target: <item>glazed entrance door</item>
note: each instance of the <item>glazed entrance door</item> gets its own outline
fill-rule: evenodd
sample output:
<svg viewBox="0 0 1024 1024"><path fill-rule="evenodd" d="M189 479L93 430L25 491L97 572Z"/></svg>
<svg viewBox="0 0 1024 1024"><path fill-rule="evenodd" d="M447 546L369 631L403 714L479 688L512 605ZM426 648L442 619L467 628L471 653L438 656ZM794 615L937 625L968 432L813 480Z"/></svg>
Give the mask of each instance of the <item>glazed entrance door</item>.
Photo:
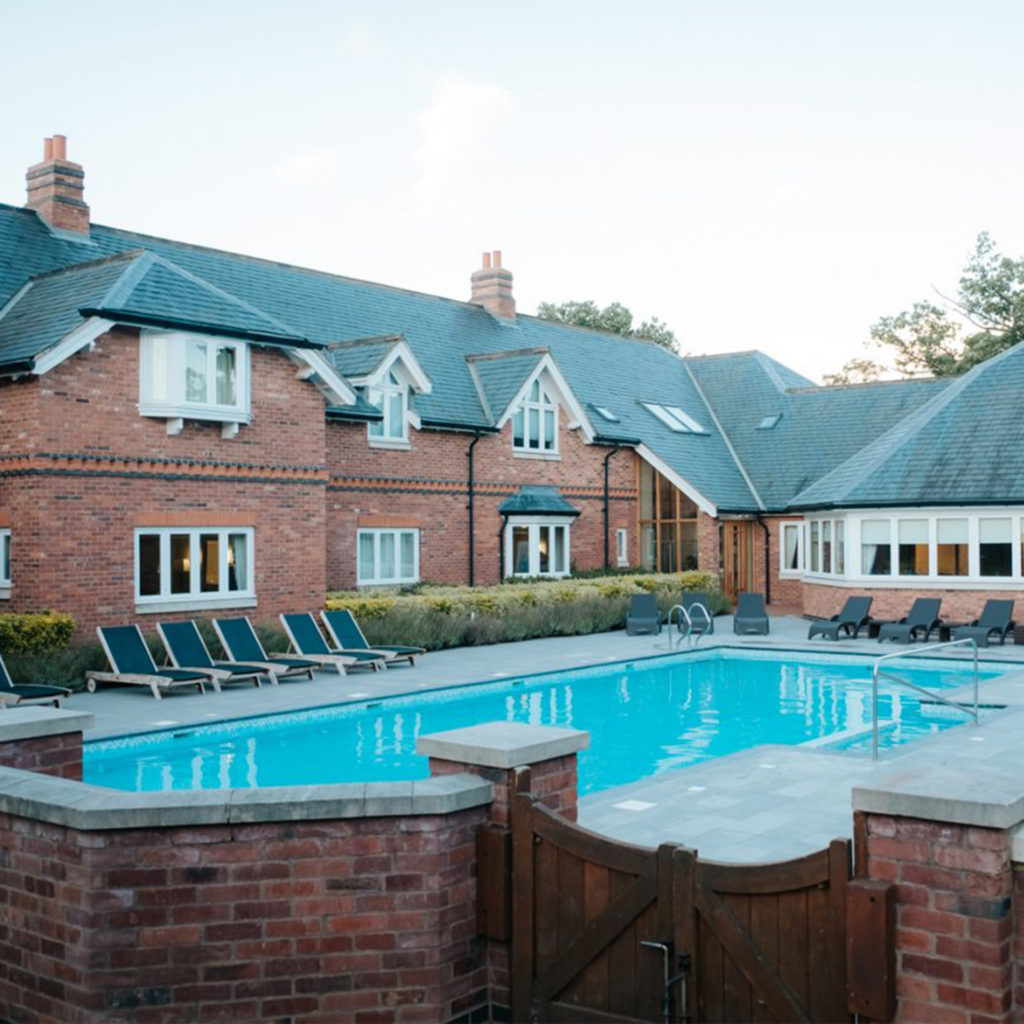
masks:
<svg viewBox="0 0 1024 1024"><path fill-rule="evenodd" d="M750 521L724 521L722 525L723 547L723 588L727 597L734 602L740 592L752 590L754 583L753 548L753 528L755 524Z"/></svg>

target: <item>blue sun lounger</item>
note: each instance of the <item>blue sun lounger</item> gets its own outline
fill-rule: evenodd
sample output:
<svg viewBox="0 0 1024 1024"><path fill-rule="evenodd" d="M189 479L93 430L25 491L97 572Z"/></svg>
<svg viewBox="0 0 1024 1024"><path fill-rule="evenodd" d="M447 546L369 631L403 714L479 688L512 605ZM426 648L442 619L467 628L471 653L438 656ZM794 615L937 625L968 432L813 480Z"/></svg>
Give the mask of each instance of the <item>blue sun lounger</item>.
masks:
<svg viewBox="0 0 1024 1024"><path fill-rule="evenodd" d="M194 687L205 694L205 684L210 683L219 691L219 682L207 672L157 667L137 625L97 627L97 634L113 672L87 672L87 690L94 692L99 681L144 686L149 687L155 698L160 699L164 693L180 687Z"/></svg>

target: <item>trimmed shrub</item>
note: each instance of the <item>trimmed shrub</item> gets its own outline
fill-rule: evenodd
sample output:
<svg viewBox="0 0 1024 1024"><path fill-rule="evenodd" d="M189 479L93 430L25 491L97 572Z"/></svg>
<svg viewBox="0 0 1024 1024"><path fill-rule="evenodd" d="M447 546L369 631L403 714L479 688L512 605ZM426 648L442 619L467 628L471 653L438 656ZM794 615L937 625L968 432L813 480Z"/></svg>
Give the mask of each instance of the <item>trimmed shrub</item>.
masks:
<svg viewBox="0 0 1024 1024"><path fill-rule="evenodd" d="M41 653L58 651L67 647L75 628L75 621L69 614L47 611L46 612L21 614L9 613L0 614L0 650L5 656L10 653Z"/></svg>

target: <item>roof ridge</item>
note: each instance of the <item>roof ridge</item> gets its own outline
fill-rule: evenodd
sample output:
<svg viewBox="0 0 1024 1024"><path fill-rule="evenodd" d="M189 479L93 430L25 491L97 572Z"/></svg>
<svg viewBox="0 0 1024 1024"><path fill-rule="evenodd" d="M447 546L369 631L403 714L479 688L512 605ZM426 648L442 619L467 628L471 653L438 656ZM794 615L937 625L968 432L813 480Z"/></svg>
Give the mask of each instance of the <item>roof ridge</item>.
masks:
<svg viewBox="0 0 1024 1024"><path fill-rule="evenodd" d="M466 362L476 362L497 361L510 358L534 356L540 357L546 354L550 354L550 348L546 346L535 346L537 347L509 350L503 350L492 353L470 353L465 356Z"/></svg>
<svg viewBox="0 0 1024 1024"><path fill-rule="evenodd" d="M60 267L33 275L27 279L29 283L52 278L82 270L94 269L100 266L115 263L121 261L129 261L137 259L148 254L148 250L142 249L133 249L86 262L66 264Z"/></svg>
<svg viewBox="0 0 1024 1024"><path fill-rule="evenodd" d="M770 359L766 354L758 350L754 350L754 358L762 369L766 375L780 393L785 393L787 386Z"/></svg>
<svg viewBox="0 0 1024 1024"><path fill-rule="evenodd" d="M366 345L384 343L396 343L404 339L404 334L398 332L389 334L376 335L353 339L349 339L327 342L325 347L330 351L334 351L345 348L353 348Z"/></svg>
<svg viewBox="0 0 1024 1024"><path fill-rule="evenodd" d="M813 385L808 387L795 387L791 386L786 388L787 392L795 394L814 392L833 392L841 390L864 389L873 387L901 385L914 382L926 382L942 380L945 378L934 376L918 376L846 383Z"/></svg>

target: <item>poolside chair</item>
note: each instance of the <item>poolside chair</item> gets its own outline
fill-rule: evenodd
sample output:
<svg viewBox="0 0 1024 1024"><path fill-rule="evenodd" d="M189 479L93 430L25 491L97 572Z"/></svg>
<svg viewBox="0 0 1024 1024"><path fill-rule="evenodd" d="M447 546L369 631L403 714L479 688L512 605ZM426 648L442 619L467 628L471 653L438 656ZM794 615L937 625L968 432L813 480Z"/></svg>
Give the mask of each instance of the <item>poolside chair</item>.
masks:
<svg viewBox="0 0 1024 1024"><path fill-rule="evenodd" d="M256 666L273 673L277 679L305 676L313 680L314 671L321 666L315 661L276 654L268 656L247 617L232 619L213 619L213 626L225 651L233 661Z"/></svg>
<svg viewBox="0 0 1024 1024"><path fill-rule="evenodd" d="M681 603L690 617L692 632L696 634L710 635L714 633L714 618L710 610L710 601L709 594L705 592L684 592Z"/></svg>
<svg viewBox="0 0 1024 1024"><path fill-rule="evenodd" d="M208 681L219 692L219 681L209 673L204 671L157 667L137 625L110 627L97 627L97 634L112 669L111 673L91 671L86 674L88 691L95 692L98 682L109 682L145 686L150 688L155 698L161 699L164 693L179 687L195 686L202 694Z"/></svg>
<svg viewBox="0 0 1024 1024"><path fill-rule="evenodd" d="M260 666L213 660L194 621L157 623L156 628L172 663L176 668L206 672L222 683L251 682L257 687L261 687L261 677L267 676L276 683L273 673Z"/></svg>
<svg viewBox="0 0 1024 1024"><path fill-rule="evenodd" d="M1014 600L988 599L980 616L967 626L959 626L953 629L953 638L957 640L964 639L974 639L978 646L988 646L991 639L998 638L1000 645L1005 644L1006 635L1013 629L1014 623L1012 619L1014 604Z"/></svg>
<svg viewBox="0 0 1024 1024"><path fill-rule="evenodd" d="M386 666L383 656L370 651L331 650L324 639L312 614L308 613L283 613L279 616L283 627L295 651L301 656L318 662L325 667L333 667L343 674L347 668L360 667L367 667L375 671Z"/></svg>
<svg viewBox="0 0 1024 1024"><path fill-rule="evenodd" d="M870 621L869 611L872 600L872 596L849 596L841 611L829 619L819 619L812 622L809 629L808 640L818 635L835 640L839 640L839 633L842 629L851 639L856 639L860 629L867 626Z"/></svg>
<svg viewBox="0 0 1024 1024"><path fill-rule="evenodd" d="M661 629L661 619L655 594L645 593L631 596L626 621L626 631L628 635L647 634L659 634Z"/></svg>
<svg viewBox="0 0 1024 1024"><path fill-rule="evenodd" d="M737 605L733 621L734 633L762 634L767 635L770 630L769 618L765 607L764 596L759 593L741 593L738 597Z"/></svg>
<svg viewBox="0 0 1024 1024"><path fill-rule="evenodd" d="M0 708L17 705L26 705L50 703L59 708L61 699L69 697L73 691L64 687L39 684L14 684L3 661L0 656Z"/></svg>
<svg viewBox="0 0 1024 1024"><path fill-rule="evenodd" d="M878 641L891 640L908 644L919 637L927 643L933 630L938 630L942 623L939 613L941 608L941 598L916 598L907 616L896 622L883 622L879 624Z"/></svg>
<svg viewBox="0 0 1024 1024"><path fill-rule="evenodd" d="M321 618L331 638L338 648L350 651L368 651L384 656L388 663L398 660L407 660L411 666L415 664L415 658L427 652L423 647L382 644L374 645L368 644L362 631L354 617L347 609L327 610L321 612Z"/></svg>

